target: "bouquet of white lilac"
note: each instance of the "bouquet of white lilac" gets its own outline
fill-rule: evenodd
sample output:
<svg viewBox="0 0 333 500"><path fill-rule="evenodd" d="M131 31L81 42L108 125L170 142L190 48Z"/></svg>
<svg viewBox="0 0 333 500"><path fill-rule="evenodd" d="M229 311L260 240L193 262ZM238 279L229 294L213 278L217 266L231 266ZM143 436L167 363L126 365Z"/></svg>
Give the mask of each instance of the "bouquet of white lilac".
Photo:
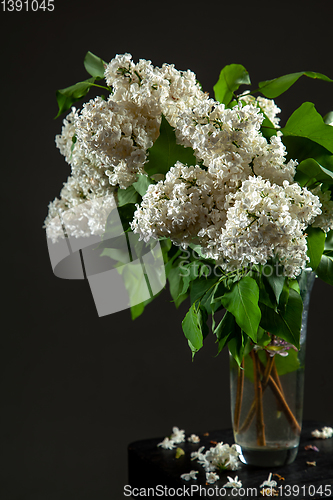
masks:
<svg viewBox="0 0 333 500"><path fill-rule="evenodd" d="M160 68L143 59L134 64L131 54L118 55L108 64L88 51L84 63L91 78L57 92L59 115L71 109L63 123L62 133L55 138L57 146L71 167L71 173L60 194L49 206L49 213L45 223L48 236L55 241L61 233L57 216L87 201L105 200L111 194L115 196L124 230L136 232L144 242L158 238L162 247L171 294L176 306L190 296L191 305L182 325L193 354L201 348L208 332L207 319L212 316L212 330L217 338L219 353L226 344L239 365L245 350L254 345L270 346L266 332L276 335L286 343L299 348L302 308L301 288L304 270L310 268L326 282L333 285L333 113L329 112L323 119L311 102L304 102L280 128L278 116L280 110L273 100L303 76L333 83L330 78L315 72L299 72L259 83L258 88L237 93L240 86L250 86L249 74L242 65L232 64L224 67L214 88L215 100L203 91L193 72L176 70L174 65L164 64ZM89 221L75 236L104 233L105 202L83 214ZM92 87L104 93L86 102L80 110L71 105L85 96ZM141 314L148 301L132 307L132 318ZM225 308L227 312L217 326L214 321L214 313ZM105 84L95 83L104 78Z"/></svg>
<svg viewBox="0 0 333 500"><path fill-rule="evenodd" d="M134 251L142 252L142 245L158 240L164 259L165 273L176 308L189 296L190 308L181 325L193 355L203 346L204 339L211 329L218 345L218 354L226 345L234 359L236 377L232 397L235 440L244 450L256 448L269 446L277 452L278 432L282 437L278 449L295 449L301 428L301 403L295 400L294 393L303 383L296 378L288 400L288 390L282 387L281 377L292 372L302 373L305 315L303 308L310 272L333 286L333 111L322 117L311 102L304 102L281 127L278 115L280 111L274 101L301 77L319 79L331 84L333 80L322 74L308 71L291 74L258 83L258 88L239 91L239 86L251 86L249 75L243 65L233 64L224 67L214 88L215 100L203 91L193 72L177 70L171 63L156 67L143 58L136 64L130 54L117 55L109 64L88 51L84 63L91 78L57 92L59 114L70 110L63 122L62 133L55 138L57 146L71 167L71 172L58 198L51 203L45 225L49 241L56 242L60 237L72 239L106 235L100 251L105 256L122 259L120 250L112 247L114 218L109 215L115 203L122 233L136 237ZM263 392L269 386L277 401L274 411L263 409ZM153 297L136 302L131 307L132 318L139 316ZM92 87L102 93L76 109L73 104L84 97ZM136 289L133 276L118 268L128 288ZM244 379L253 382L249 402L245 401ZM287 452L278 463L291 462L296 454ZM288 431L282 430L280 414L284 415ZM215 313L226 310L218 323ZM252 423L256 414L256 424L251 435ZM61 255L68 250L61 246Z"/></svg>

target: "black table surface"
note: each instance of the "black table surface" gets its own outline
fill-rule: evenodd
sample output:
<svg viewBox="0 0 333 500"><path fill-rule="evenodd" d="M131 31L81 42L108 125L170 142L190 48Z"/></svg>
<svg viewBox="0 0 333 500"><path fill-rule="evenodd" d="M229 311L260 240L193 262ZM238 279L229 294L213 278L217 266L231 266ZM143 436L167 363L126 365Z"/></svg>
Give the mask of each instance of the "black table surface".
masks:
<svg viewBox="0 0 333 500"><path fill-rule="evenodd" d="M325 439L316 439L311 436L311 431L318 429L330 424L317 421L303 421L299 451L295 461L291 464L282 467L260 468L242 464L238 470L234 471L228 470L218 473L220 478L215 484L206 484L205 470L195 460L191 462L191 452L198 450L201 446L205 446L205 451L219 442L234 444L232 429L196 433L200 438L200 443L194 444L187 441L177 445L183 449L185 454L176 459L175 455L176 449L166 450L156 446L165 438L160 438L137 441L128 445L128 457L129 485L125 496L132 494L132 498L150 497L199 498L223 498L221 497L248 498L264 498L259 487L267 478L270 472L280 475L271 477L277 482L276 490L281 498L300 499L320 499L333 497L333 438ZM227 476L236 477L242 481L242 487L239 491L222 488L228 481ZM198 470L197 479L188 481L181 479L181 474L188 473L192 470ZM315 445L320 451L305 450L305 445ZM316 461L316 466L311 466L306 463Z"/></svg>

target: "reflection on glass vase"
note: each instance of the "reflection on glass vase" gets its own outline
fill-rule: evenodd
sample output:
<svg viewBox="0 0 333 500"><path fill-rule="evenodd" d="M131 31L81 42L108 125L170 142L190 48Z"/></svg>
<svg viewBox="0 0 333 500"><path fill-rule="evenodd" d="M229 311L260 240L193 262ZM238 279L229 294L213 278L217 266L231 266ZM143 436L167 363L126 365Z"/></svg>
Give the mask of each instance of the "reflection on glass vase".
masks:
<svg viewBox="0 0 333 500"><path fill-rule="evenodd" d="M235 443L241 447L242 451L241 460L246 464L265 467L280 466L293 462L297 455L300 437L302 421L304 376L305 348L308 310L311 292L316 275L310 271L303 271L303 275L300 281L300 290L303 300L303 309L300 342L300 349L298 350L275 335L265 332L267 343L265 348L255 346L243 359L240 367L230 354L231 409Z"/></svg>

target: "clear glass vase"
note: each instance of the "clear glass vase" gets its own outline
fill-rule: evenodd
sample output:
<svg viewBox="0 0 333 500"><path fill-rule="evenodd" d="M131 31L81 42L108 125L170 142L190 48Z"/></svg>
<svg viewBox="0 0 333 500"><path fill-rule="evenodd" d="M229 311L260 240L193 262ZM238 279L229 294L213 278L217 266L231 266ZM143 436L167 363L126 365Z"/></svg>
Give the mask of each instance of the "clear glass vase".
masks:
<svg viewBox="0 0 333 500"><path fill-rule="evenodd" d="M297 455L300 437L302 421L304 376L305 349L308 311L311 292L316 275L311 271L304 271L300 284L301 293L303 300L303 310L300 343L300 347L298 351L274 335L267 349L254 349L242 359L241 369L230 354L231 411L235 443L241 447L242 453L240 458L244 463L256 466L269 467L286 465L294 461Z"/></svg>

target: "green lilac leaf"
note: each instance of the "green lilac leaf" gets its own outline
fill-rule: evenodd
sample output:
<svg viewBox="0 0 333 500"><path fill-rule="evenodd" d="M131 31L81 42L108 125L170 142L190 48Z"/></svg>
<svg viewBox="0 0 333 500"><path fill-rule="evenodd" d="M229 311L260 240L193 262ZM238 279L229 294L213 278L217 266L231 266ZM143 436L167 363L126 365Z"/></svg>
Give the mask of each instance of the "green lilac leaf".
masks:
<svg viewBox="0 0 333 500"><path fill-rule="evenodd" d="M298 352L293 349L289 349L288 354L288 356L282 356L278 354L275 355L275 363L277 370L279 376L284 375L288 373L296 371L300 366L300 362L298 358Z"/></svg>
<svg viewBox="0 0 333 500"><path fill-rule="evenodd" d="M324 123L322 116L317 112L313 103L309 102L305 102L290 116L285 127L280 130L284 136L302 137L309 139L325 148L331 153L333 153L333 127Z"/></svg>
<svg viewBox="0 0 333 500"><path fill-rule="evenodd" d="M118 213L122 223L124 231L126 232L126 231L130 230L130 222L132 222L134 213L136 209L136 207L134 204L130 203L120 207L118 207Z"/></svg>
<svg viewBox="0 0 333 500"><path fill-rule="evenodd" d="M117 238L119 237L123 238L124 230L123 223L125 219L129 220L133 215L135 209L135 205L127 205L126 209L120 209L120 208L112 210L108 216L106 223L105 230L103 236L103 240L99 246L103 248L108 247L110 241L112 240L112 245L117 242ZM123 244L119 246L123 248Z"/></svg>
<svg viewBox="0 0 333 500"><path fill-rule="evenodd" d="M297 279L290 279L289 282L289 287L293 289L298 293L300 294L300 287L298 282Z"/></svg>
<svg viewBox="0 0 333 500"><path fill-rule="evenodd" d="M213 299L214 302L221 303L221 299L226 292L230 290L228 288L226 285L225 280L223 280L218 283Z"/></svg>
<svg viewBox="0 0 333 500"><path fill-rule="evenodd" d="M235 319L233 315L228 311L226 311L223 317L214 331L214 334L216 334L218 345L218 354L220 353L228 341L234 333L235 329Z"/></svg>
<svg viewBox="0 0 333 500"><path fill-rule="evenodd" d="M300 162L297 168L297 174L296 172L295 180L302 186L308 185L313 183L318 182L318 183L327 181L332 182L333 176L333 171L330 170L322 166L319 162L312 158L308 158Z"/></svg>
<svg viewBox="0 0 333 500"><path fill-rule="evenodd" d="M124 234L122 237L114 238L105 241L105 245L101 254L99 255L102 257L107 257L115 262L112 263L113 267L119 267L129 263L130 259L128 249L124 245Z"/></svg>
<svg viewBox="0 0 333 500"><path fill-rule="evenodd" d="M208 315L207 310L200 305L199 313L200 317L200 323L203 336L203 339L205 339L209 333L209 328L207 324Z"/></svg>
<svg viewBox="0 0 333 500"><path fill-rule="evenodd" d="M171 268L168 274L169 285L170 293L174 301L176 301L182 294L183 296L184 281L183 277L179 270L178 266Z"/></svg>
<svg viewBox="0 0 333 500"><path fill-rule="evenodd" d="M244 356L245 347L246 343L244 336L244 334L237 324L235 324L235 329L233 334L229 337L228 344L228 348L231 354L236 361L239 366L241 365L242 360Z"/></svg>
<svg viewBox="0 0 333 500"><path fill-rule="evenodd" d="M161 292L159 292L152 297L141 303L131 307L130 309L131 315L132 320L133 320L140 316L143 312L146 306L156 298Z"/></svg>
<svg viewBox="0 0 333 500"><path fill-rule="evenodd" d="M299 348L300 329L301 329L302 320L303 302L301 296L293 289L289 289L289 298L285 310L280 312L280 314L284 324L284 335L279 335L284 339Z"/></svg>
<svg viewBox="0 0 333 500"><path fill-rule="evenodd" d="M184 302L187 299L188 295L188 293L185 293L181 295L177 297L178 298L174 300L174 303L177 310L183 301Z"/></svg>
<svg viewBox="0 0 333 500"><path fill-rule="evenodd" d="M175 262L177 258L181 255L182 251L181 249L178 249L175 254L171 255L170 256L168 252L167 259L167 261L165 265L165 269L166 277L168 277L169 273L173 267ZM168 251L169 253L169 250L172 250L176 247L172 247L171 245L171 247Z"/></svg>
<svg viewBox="0 0 333 500"><path fill-rule="evenodd" d="M136 305L130 308L131 316L132 320L136 319L138 317L143 313L144 309L144 305L145 304L141 303Z"/></svg>
<svg viewBox="0 0 333 500"><path fill-rule="evenodd" d="M262 134L268 141L272 136L277 135L277 129L261 109L262 114L263 112L264 117L263 124L262 122L261 129Z"/></svg>
<svg viewBox="0 0 333 500"><path fill-rule="evenodd" d="M160 134L154 144L149 150L148 161L145 165L145 170L150 176L156 174L166 174L173 165L178 161L188 165L196 165L197 161L194 155L192 148L185 148L184 146L177 144L174 130L163 115L160 128Z"/></svg>
<svg viewBox="0 0 333 500"><path fill-rule="evenodd" d="M216 283L216 278L199 278L192 282L191 283L190 298L192 304L196 302L198 300L211 288L213 288Z"/></svg>
<svg viewBox="0 0 333 500"><path fill-rule="evenodd" d="M302 319L303 304L301 296L293 289L289 289L289 297L285 309L276 312L264 304L259 304L262 312L260 326L270 333L283 339L299 348L299 342Z"/></svg>
<svg viewBox="0 0 333 500"><path fill-rule="evenodd" d="M215 95L215 99L221 103L228 104L232 100L234 93L238 89L240 85L245 84L250 85L251 83L248 71L242 65L238 64L231 64L226 66L221 70L218 82L213 87Z"/></svg>
<svg viewBox="0 0 333 500"><path fill-rule="evenodd" d="M283 288L279 298L279 305L278 309L282 312L282 311L285 312L286 308L289 298L289 290L288 281L286 280L284 280Z"/></svg>
<svg viewBox="0 0 333 500"><path fill-rule="evenodd" d="M88 51L85 57L84 61L84 65L86 70L89 74L95 78L101 79L104 78L104 72L106 63L99 57Z"/></svg>
<svg viewBox="0 0 333 500"><path fill-rule="evenodd" d="M203 337L201 325L202 318L200 309L197 309L195 304L192 304L182 323L182 327L184 334L188 341L190 347L192 351L193 355L203 346Z"/></svg>
<svg viewBox="0 0 333 500"><path fill-rule="evenodd" d="M65 111L69 110L74 102L78 101L87 94L91 87L95 81L94 77L81 82L76 83L76 84L66 88L62 89L56 91L56 97L59 109L58 113L55 118L56 118Z"/></svg>
<svg viewBox="0 0 333 500"><path fill-rule="evenodd" d="M225 293L221 300L224 307L235 316L236 321L240 328L255 342L257 341L257 331L259 326L261 315L260 309L258 305L259 295L259 288L255 280L249 277L245 277L233 285L230 292Z"/></svg>
<svg viewBox="0 0 333 500"><path fill-rule="evenodd" d="M302 137L283 135L282 140L288 152L287 159L296 159L300 162L309 158L315 159L320 165L329 170L333 172L333 157L332 153L322 146L311 140L304 137ZM296 176L299 175L297 171Z"/></svg>
<svg viewBox="0 0 333 500"><path fill-rule="evenodd" d="M214 301L214 295L216 291L217 288L217 284L211 288L206 292L201 301L201 306L206 310L208 314L212 314L218 309L219 305L219 303Z"/></svg>
<svg viewBox="0 0 333 500"><path fill-rule="evenodd" d="M325 247L325 251L328 250L333 250L333 230L330 230L327 234L326 232Z"/></svg>
<svg viewBox="0 0 333 500"><path fill-rule="evenodd" d="M140 174L138 177L138 180L134 183L132 185L137 192L143 197L145 194L150 184L155 184L155 182L147 176L145 175Z"/></svg>
<svg viewBox="0 0 333 500"><path fill-rule="evenodd" d="M310 78L323 80L329 82L333 82L333 80L326 76L320 73L305 71L299 72L285 75L274 79L265 81L259 82L259 88L261 93L266 97L272 99L276 98L287 90L302 76L306 76Z"/></svg>
<svg viewBox="0 0 333 500"><path fill-rule="evenodd" d="M177 310L180 305L188 296L189 277L187 275L183 275L178 264L176 259L171 259L165 267L165 271L167 278L169 282L169 290Z"/></svg>
<svg viewBox="0 0 333 500"><path fill-rule="evenodd" d="M118 206L121 207L127 204L133 204L140 203L141 199L141 197L138 192L133 185L132 185L125 189L118 189L117 194L117 196Z"/></svg>
<svg viewBox="0 0 333 500"><path fill-rule="evenodd" d="M275 271L276 269L274 265L272 265L266 264L263 269L264 279L265 282L268 282L269 285L274 294L277 303L279 303L280 296L282 292L285 280L285 277L281 274L277 274ZM268 268L269 272L266 272Z"/></svg>
<svg viewBox="0 0 333 500"><path fill-rule="evenodd" d="M307 234L307 254L310 259L310 265L313 270L316 270L321 260L322 255L324 250L326 234L319 228L308 227L306 232Z"/></svg>
<svg viewBox="0 0 333 500"><path fill-rule="evenodd" d="M316 273L318 277L327 283L333 286L333 256L332 258L331 253L328 249L329 254L327 256L326 251L322 256L320 262L316 270Z"/></svg>

